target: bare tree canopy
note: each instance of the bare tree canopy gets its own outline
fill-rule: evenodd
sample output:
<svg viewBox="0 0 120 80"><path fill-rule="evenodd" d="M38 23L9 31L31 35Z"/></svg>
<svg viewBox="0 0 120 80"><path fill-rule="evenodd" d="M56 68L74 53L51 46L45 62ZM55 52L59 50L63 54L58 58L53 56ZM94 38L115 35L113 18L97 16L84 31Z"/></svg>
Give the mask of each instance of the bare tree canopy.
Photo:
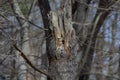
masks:
<svg viewBox="0 0 120 80"><path fill-rule="evenodd" d="M119 16L120 10L120 0L0 0L0 58L0 80L120 80L120 30L120 14Z"/></svg>

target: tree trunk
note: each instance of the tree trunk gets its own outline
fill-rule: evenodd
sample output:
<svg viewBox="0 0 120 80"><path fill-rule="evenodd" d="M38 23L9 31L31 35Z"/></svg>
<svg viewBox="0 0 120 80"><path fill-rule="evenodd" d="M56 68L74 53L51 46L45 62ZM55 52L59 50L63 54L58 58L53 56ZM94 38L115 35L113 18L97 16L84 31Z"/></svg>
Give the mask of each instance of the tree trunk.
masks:
<svg viewBox="0 0 120 80"><path fill-rule="evenodd" d="M50 8L44 5L47 0L44 1L40 0L39 0L40 8L44 13L42 13L43 19L44 24L45 28L50 29L49 39L46 39L47 45L47 52L49 60L49 68L48 68L50 75L53 80L78 80L78 64L80 60L79 59L77 55L80 54L78 46L74 29L72 26L72 16L71 1L69 0L64 1L61 0L61 3L59 8L50 10L50 9L45 11L51 11L46 13L42 7L48 8ZM46 18L48 19L46 21L45 14L49 14L50 18ZM50 28L47 28L48 24L49 24ZM48 20L49 22L45 22ZM46 34L48 33L46 30ZM50 24L48 23L50 22Z"/></svg>
<svg viewBox="0 0 120 80"><path fill-rule="evenodd" d="M20 46L22 50L25 54L25 55L29 55L30 53L29 37L29 25L27 21L26 23L26 21L16 17L17 18L19 23L21 27L21 31L20 36L21 43ZM30 75L27 71L27 66L25 61L19 54L18 57L19 55L18 59L19 65L18 63L19 66L18 77L19 75L18 79L21 80L31 80L30 77ZM24 19L25 19L25 17L22 12L18 3L17 0L13 0L12 7L15 14ZM29 18L30 20L30 15Z"/></svg>
<svg viewBox="0 0 120 80"><path fill-rule="evenodd" d="M79 44L80 43L79 40L80 36L77 34L81 31L80 30L79 28L75 28L75 31L72 24L72 11L71 7L72 5L70 0L60 0L61 4L60 5L57 9L50 7L48 0L38 0L40 9L41 10L44 26L47 30L45 31L47 39L46 40L47 51L49 63L49 67L48 70L52 79L55 80L79 80L79 73L80 73L81 69L83 70L82 71L88 72L91 70L89 69L85 70L87 66L91 67L91 63L93 56L94 49L96 38L101 26L108 15L110 11L107 11L103 13L102 9L98 11L93 21L93 25L89 27L91 28L90 29L86 37L83 46L82 44L82 48ZM81 79L80 80L87 80L88 78L90 76L86 75L81 77L80 77ZM84 22L85 17L84 13L82 13L83 16L82 21ZM86 7L83 11L86 10ZM83 58L81 61L81 57ZM85 68L84 70L83 68L84 66ZM81 4L78 5L81 6ZM78 9L79 10L81 11L82 10ZM81 18L78 20L79 21ZM78 16L77 14L76 16ZM81 38L83 38L82 36ZM87 78L85 78L86 76Z"/></svg>

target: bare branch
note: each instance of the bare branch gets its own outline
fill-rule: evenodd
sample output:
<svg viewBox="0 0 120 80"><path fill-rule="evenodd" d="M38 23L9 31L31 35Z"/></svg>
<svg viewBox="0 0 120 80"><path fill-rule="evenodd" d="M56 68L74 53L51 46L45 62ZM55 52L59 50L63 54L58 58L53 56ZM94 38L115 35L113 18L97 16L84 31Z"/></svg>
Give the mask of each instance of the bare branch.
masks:
<svg viewBox="0 0 120 80"><path fill-rule="evenodd" d="M50 78L50 75L48 74L49 73L35 67L30 61L27 57L16 45L15 43L14 45L13 45L16 50L20 52L20 54L29 66L31 67L38 72L43 74Z"/></svg>

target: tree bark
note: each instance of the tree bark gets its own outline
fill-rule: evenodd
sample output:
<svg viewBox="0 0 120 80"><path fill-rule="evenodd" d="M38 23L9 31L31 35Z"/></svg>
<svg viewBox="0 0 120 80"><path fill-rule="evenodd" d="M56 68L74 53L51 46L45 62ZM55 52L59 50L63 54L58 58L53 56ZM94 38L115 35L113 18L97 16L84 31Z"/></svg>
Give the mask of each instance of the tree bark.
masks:
<svg viewBox="0 0 120 80"><path fill-rule="evenodd" d="M40 9L41 10L44 26L47 30L45 31L47 39L46 40L47 51L49 63L49 67L48 69L52 79L55 80L79 80L79 75L80 71L83 72L87 72L91 71L89 69L85 70L88 67L86 66L91 66L91 62L93 57L95 43L96 41L97 35L99 31L101 26L108 15L110 11L105 11L105 12L101 10L97 11L97 13L93 21L93 25L89 27L91 28L90 29L86 37L82 46L80 44L79 39L84 37L80 37L79 33L81 30L81 29L75 26L73 29L72 20L72 9L71 7L72 5L70 0L61 0L61 2L60 7L52 9L52 7L50 7L49 2L46 0L38 0ZM86 7L84 7L82 12L85 12L80 15L82 18L78 19L78 21L81 20L81 22L85 22ZM87 75L85 75L80 77L80 80L87 80L89 76ZM82 7L78 7L79 9L77 10L79 10L78 14L81 13L80 10ZM75 18L78 18L78 15L76 15L77 17ZM107 7L104 4L105 8ZM83 58L81 61L81 57ZM81 6L81 4L78 5ZM85 67L85 69L82 68ZM101 5L100 6L101 8Z"/></svg>
<svg viewBox="0 0 120 80"><path fill-rule="evenodd" d="M47 46L47 51L49 62L49 68L48 68L50 75L51 73L51 78L54 80L78 80L78 74L77 69L78 71L78 66L79 58L75 58L77 57L77 54L79 54L77 41L75 38L76 37L74 29L72 26L72 16L71 1L69 0L64 1L61 0L61 5L58 9L54 10L49 8L51 6L46 6L44 5L47 1L48 0L43 1L41 0L37 0L39 1L39 5L42 12L41 11L43 18L44 25L49 31L50 32L46 31L46 35L47 33L51 33L48 35L50 35L49 39L46 39L46 43L48 47ZM50 18L45 18L49 13ZM43 6L44 6L44 8L43 10ZM48 8L50 9L48 11ZM46 11L43 11L45 10L46 8ZM47 34L46 37L48 36ZM49 4L48 2L47 4ZM46 19L48 20L45 20ZM49 22L46 22L47 21Z"/></svg>

